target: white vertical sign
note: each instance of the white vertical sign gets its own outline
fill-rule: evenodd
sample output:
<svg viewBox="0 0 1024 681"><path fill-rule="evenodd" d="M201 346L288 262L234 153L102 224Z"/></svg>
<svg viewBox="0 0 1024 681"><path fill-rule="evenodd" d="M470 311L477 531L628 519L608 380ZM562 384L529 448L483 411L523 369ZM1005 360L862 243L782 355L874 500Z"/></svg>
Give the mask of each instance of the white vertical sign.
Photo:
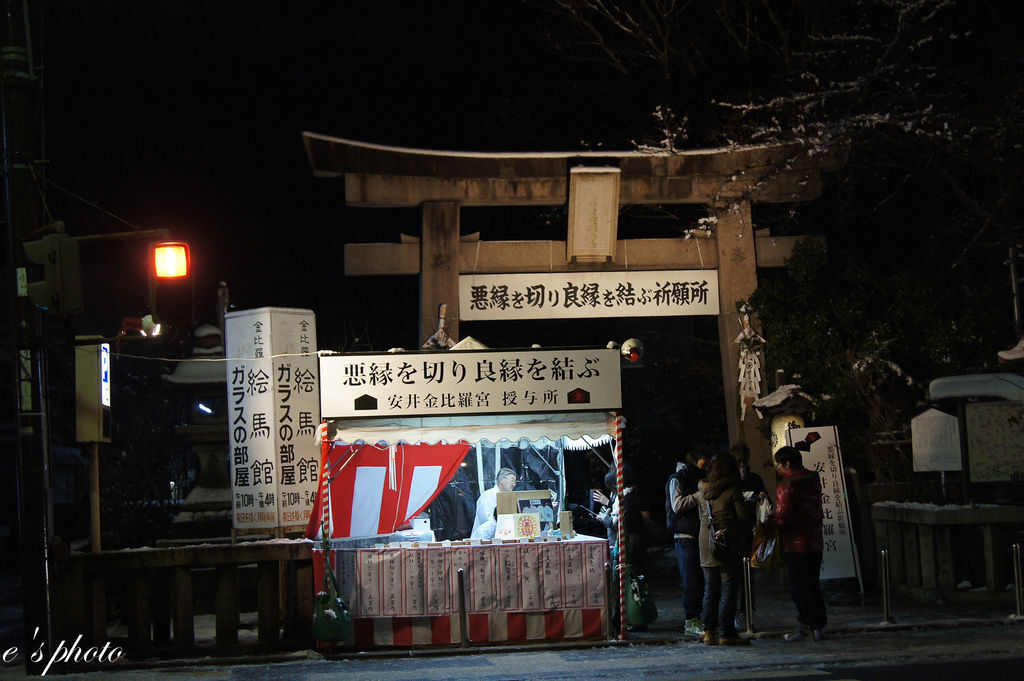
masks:
<svg viewBox="0 0 1024 681"><path fill-rule="evenodd" d="M820 475L822 491L824 552L820 578L827 579L858 577L857 561L837 430L834 426L821 426L789 429L786 433L787 444L801 450L804 467Z"/></svg>
<svg viewBox="0 0 1024 681"><path fill-rule="evenodd" d="M230 456L232 487L233 528L245 530L281 528L286 531L304 528L309 518L317 489L319 451L313 436L319 420L319 389L315 319L313 311L276 308L262 308L228 313L225 317Z"/></svg>
<svg viewBox="0 0 1024 681"><path fill-rule="evenodd" d="M959 423L957 417L943 412L932 407L911 419L913 468L916 471L959 471L962 467Z"/></svg>
<svg viewBox="0 0 1024 681"><path fill-rule="evenodd" d="M109 343L99 343L100 361L100 404L105 407L111 407L110 357L110 347Z"/></svg>

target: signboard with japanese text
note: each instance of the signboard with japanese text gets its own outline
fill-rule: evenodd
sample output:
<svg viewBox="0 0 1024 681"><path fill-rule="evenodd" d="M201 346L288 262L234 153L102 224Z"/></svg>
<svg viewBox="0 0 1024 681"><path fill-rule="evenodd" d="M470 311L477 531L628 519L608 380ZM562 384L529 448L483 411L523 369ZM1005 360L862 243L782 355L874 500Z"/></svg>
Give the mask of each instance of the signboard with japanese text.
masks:
<svg viewBox="0 0 1024 681"><path fill-rule="evenodd" d="M706 315L719 315L719 291L717 270L667 270L663 271L604 271L516 274L460 275L459 280L460 318L465 321L567 318Z"/></svg>
<svg viewBox="0 0 1024 681"><path fill-rule="evenodd" d="M932 407L911 419L913 471L959 471L962 467L961 446L959 424L957 417L943 412Z"/></svg>
<svg viewBox="0 0 1024 681"><path fill-rule="evenodd" d="M393 416L445 416L457 414L473 414L591 410L613 410L621 407L621 385L619 352L613 348L551 350L537 349L510 351L456 351L382 354L378 355L326 355L320 357L321 411L324 418Z"/></svg>
<svg viewBox="0 0 1024 681"><path fill-rule="evenodd" d="M228 313L225 318L230 457L232 488L233 527L237 530L304 530L315 502L319 471L319 448L313 437L319 421L319 388L315 318L313 311L276 308L262 308Z"/></svg>
<svg viewBox="0 0 1024 681"><path fill-rule="evenodd" d="M1024 427L1024 402L995 401L966 404L965 415L970 472L970 481L975 482L995 482L1018 481L1024 479Z"/></svg>
<svg viewBox="0 0 1024 681"><path fill-rule="evenodd" d="M820 579L831 579L859 577L849 504L846 492L844 472L837 430L834 426L822 426L789 429L786 433L787 443L801 451L804 467L820 474L822 493L824 553Z"/></svg>

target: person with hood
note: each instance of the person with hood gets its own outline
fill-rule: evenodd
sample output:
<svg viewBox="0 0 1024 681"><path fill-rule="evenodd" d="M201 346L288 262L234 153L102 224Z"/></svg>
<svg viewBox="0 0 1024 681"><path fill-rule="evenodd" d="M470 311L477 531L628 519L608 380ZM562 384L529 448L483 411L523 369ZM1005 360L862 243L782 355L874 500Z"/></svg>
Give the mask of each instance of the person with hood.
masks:
<svg viewBox="0 0 1024 681"><path fill-rule="evenodd" d="M680 580L684 613L683 635L700 635L704 629L700 618L704 589L704 580L701 565L698 540L699 532L699 520L697 507L684 512L680 511L683 498L697 491L698 483L704 478L711 459L710 455L704 450L696 449L687 454L687 461L677 463L676 471L670 476L666 484L666 525L673 536L675 553Z"/></svg>
<svg viewBox="0 0 1024 681"><path fill-rule="evenodd" d="M824 628L828 620L819 579L824 547L822 529L823 519L821 482L819 473L804 468L800 451L793 446L783 446L773 455L780 481L777 489L775 513L766 521L779 530L780 544L786 559L791 598L797 609L798 628L784 637L788 641L800 640L812 635L815 641L825 640Z"/></svg>
<svg viewBox="0 0 1024 681"><path fill-rule="evenodd" d="M765 484L761 476L753 472L750 466L750 449L744 442L738 442L730 447L730 452L736 458L740 475L740 485L751 511L752 522L751 537L757 524L757 513L758 505L762 502L770 506L770 501ZM745 613L745 601L744 584L741 580L737 598L738 606L738 612ZM751 571L750 580L750 603L753 611L755 596L755 571Z"/></svg>
<svg viewBox="0 0 1024 681"><path fill-rule="evenodd" d="M738 588L742 575L742 558L744 547L748 545L747 530L751 525L750 509L743 496L736 459L730 453L722 453L714 460L706 479L698 483L698 491L684 498L680 510L698 509L700 520L699 536L700 558L704 576L705 586L702 617L704 625L703 643L710 645L749 645L749 639L740 637L736 628L735 617ZM715 556L713 532L722 534L734 549L728 557Z"/></svg>
<svg viewBox="0 0 1024 681"><path fill-rule="evenodd" d="M616 474L613 469L605 475L604 482L605 488L609 490L607 494L595 488L592 492L592 499L602 506L597 516L604 526L609 546L614 546L617 542L619 507L619 501L617 493L617 481Z"/></svg>
<svg viewBox="0 0 1024 681"><path fill-rule="evenodd" d="M642 509L640 503L640 499L630 465L626 464L623 468L623 480L625 485L621 499L617 493L617 479L615 471L609 471L604 480L605 486L609 491L607 495L598 490L593 490L592 498L603 506L597 517L605 525L609 546L615 546L618 540L618 524L621 517L625 516L626 550L625 554L628 562L638 574L646 574L646 549L643 536Z"/></svg>
<svg viewBox="0 0 1024 681"><path fill-rule="evenodd" d="M642 535L642 516L631 467L624 463L623 468L623 481L625 485L621 498L617 493L617 476L614 470L608 471L603 482L610 493L605 494L599 490L592 490L592 499L603 505L597 517L603 523L606 529L609 546L617 550L619 559L629 565L634 574L643 575L646 569L645 552ZM618 525L624 516L625 547L618 546ZM615 627L619 621L619 606L617 597L612 603L612 622ZM619 571L613 569L612 582L613 593L618 593ZM647 623L628 626L630 631L647 631Z"/></svg>

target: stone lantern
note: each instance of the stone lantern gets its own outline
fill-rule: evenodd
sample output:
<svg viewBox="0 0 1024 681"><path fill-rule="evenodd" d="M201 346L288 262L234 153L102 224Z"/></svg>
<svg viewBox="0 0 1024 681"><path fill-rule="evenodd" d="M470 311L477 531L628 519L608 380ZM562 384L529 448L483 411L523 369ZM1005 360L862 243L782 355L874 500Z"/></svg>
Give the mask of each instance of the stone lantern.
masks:
<svg viewBox="0 0 1024 681"><path fill-rule="evenodd" d="M199 463L197 483L185 499L181 510L174 518L169 534L171 539L205 539L231 536L231 487L227 463L228 433L223 335L218 327L208 324L197 326L194 335L193 359L180 362L173 372L164 378L167 382L186 394L188 407L187 423L177 428L178 434L188 438Z"/></svg>
<svg viewBox="0 0 1024 681"><path fill-rule="evenodd" d="M770 442L772 455L785 444L785 434L788 429L805 427L804 416L812 411L813 399L803 391L799 385L787 384L779 387L771 393L755 401L753 405L761 419L771 418L771 435Z"/></svg>

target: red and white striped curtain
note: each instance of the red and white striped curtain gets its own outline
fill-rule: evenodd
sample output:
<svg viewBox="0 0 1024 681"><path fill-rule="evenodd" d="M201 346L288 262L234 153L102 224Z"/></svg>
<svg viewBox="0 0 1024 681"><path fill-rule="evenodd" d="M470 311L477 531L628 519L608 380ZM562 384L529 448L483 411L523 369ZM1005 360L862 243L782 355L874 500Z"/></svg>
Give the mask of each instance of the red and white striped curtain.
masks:
<svg viewBox="0 0 1024 681"><path fill-rule="evenodd" d="M471 446L465 442L451 444L347 444L324 442L319 493L306 534L307 538L315 538L319 532L321 523L328 528L330 538L388 534L407 523L434 500L455 474Z"/></svg>

